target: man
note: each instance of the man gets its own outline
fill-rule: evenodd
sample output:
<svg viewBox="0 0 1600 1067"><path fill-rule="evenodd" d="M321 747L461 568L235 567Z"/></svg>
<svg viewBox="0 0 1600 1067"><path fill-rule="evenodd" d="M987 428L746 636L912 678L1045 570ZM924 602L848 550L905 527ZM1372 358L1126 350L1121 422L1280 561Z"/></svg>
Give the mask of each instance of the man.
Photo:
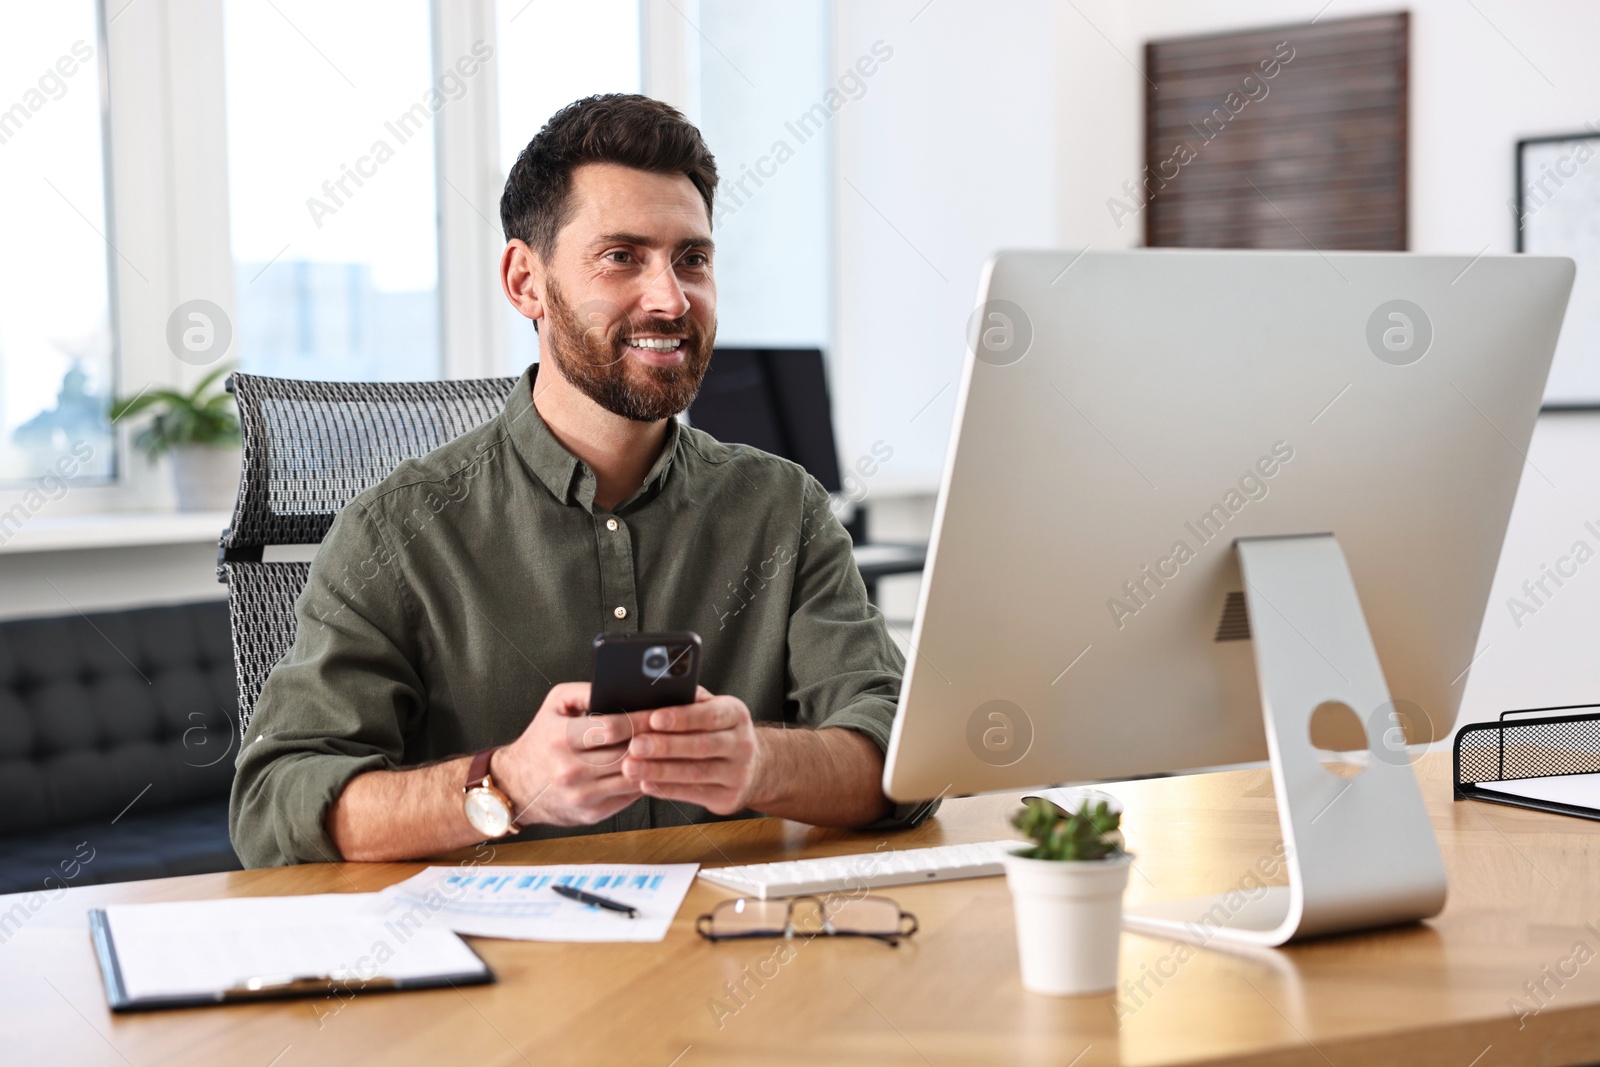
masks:
<svg viewBox="0 0 1600 1067"><path fill-rule="evenodd" d="M247 865L420 858L506 833L530 838L689 823L759 813L836 827L905 823L929 809L890 804L879 783L903 662L866 596L844 533L817 482L791 463L744 446L726 446L674 420L692 401L711 357L716 327L711 218L717 170L697 130L671 107L638 95L583 99L555 115L513 166L502 200L504 293L540 333L542 362L523 375L500 416L421 459L406 462L343 511L321 547L297 607L297 640L266 682L239 755L230 811L232 842ZM703 636L701 689L694 704L626 715L587 715L594 634L692 629Z"/></svg>

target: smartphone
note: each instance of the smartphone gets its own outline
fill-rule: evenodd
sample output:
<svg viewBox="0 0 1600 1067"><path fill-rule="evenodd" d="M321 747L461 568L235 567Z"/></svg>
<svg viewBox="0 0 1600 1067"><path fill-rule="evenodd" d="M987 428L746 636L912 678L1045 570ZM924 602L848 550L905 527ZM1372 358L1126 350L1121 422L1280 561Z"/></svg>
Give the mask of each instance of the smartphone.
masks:
<svg viewBox="0 0 1600 1067"><path fill-rule="evenodd" d="M693 703L697 692L701 641L697 633L682 631L647 633L603 633L594 638L594 664L590 709L591 713L609 714L645 710Z"/></svg>

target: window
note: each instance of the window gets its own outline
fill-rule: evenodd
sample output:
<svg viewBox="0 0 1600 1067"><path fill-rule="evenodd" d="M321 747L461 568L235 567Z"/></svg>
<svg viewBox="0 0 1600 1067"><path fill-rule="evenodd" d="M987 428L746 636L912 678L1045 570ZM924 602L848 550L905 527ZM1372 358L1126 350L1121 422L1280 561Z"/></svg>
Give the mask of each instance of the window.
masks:
<svg viewBox="0 0 1600 1067"><path fill-rule="evenodd" d="M636 93L641 91L639 10L637 0L586 0L580 5L567 0L500 0L496 5L498 69L499 160L502 182L521 151L556 110L580 98L603 93ZM538 357L537 337L530 323L504 302L510 350L507 371L516 373Z"/></svg>
<svg viewBox="0 0 1600 1067"><path fill-rule="evenodd" d="M435 379L441 371L434 133L438 112L460 104L483 76L477 60L435 75L428 0L389 0L379 12L362 0L227 0L224 10L230 214L236 297L235 348L242 368L255 373L324 380Z"/></svg>
<svg viewBox="0 0 1600 1067"><path fill-rule="evenodd" d="M0 483L22 489L44 478L107 479L116 472L115 453L107 412L114 384L111 318L110 247L103 148L105 116L102 107L98 5L92 0L62 0L46 4L10 5L0 45L0 202L6 205L4 255L0 257Z"/></svg>
<svg viewBox="0 0 1600 1067"><path fill-rule="evenodd" d="M172 18L168 5L104 0L61 0L16 6L0 44L0 184L9 204L0 252L0 516L34 512L42 478L63 470L92 485L50 506L54 515L168 508L173 500L168 464L118 456L117 443L139 427L109 424L109 401L156 387L187 388L210 370L173 348L185 304L220 300L228 360L253 373L317 379L398 380L513 373L537 356L537 339L530 325L510 311L498 289L498 197L510 162L557 108L588 94L642 90L639 0L400 0L215 0ZM161 57L210 56L207 62L167 62Z"/></svg>

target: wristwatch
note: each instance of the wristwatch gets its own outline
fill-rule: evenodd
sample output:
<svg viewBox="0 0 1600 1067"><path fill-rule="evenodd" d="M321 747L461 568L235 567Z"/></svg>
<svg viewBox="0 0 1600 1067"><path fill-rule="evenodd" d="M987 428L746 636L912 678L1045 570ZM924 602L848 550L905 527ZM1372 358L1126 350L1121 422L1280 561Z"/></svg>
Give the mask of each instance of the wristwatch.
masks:
<svg viewBox="0 0 1600 1067"><path fill-rule="evenodd" d="M467 781L464 787L464 809L466 817L473 828L489 839L498 838L519 832L521 828L514 822L510 799L493 784L489 771L492 755L499 750L497 746L483 750L474 756L469 768Z"/></svg>

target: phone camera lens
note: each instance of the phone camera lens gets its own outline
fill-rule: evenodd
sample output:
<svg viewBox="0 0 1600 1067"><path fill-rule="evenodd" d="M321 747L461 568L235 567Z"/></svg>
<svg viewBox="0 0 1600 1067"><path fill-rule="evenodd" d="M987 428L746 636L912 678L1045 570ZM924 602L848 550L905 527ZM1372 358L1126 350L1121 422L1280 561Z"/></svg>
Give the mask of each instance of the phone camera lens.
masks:
<svg viewBox="0 0 1600 1067"><path fill-rule="evenodd" d="M641 662L642 671L645 675L653 680L657 680L667 675L671 666L671 662L667 646L651 646L645 650Z"/></svg>

